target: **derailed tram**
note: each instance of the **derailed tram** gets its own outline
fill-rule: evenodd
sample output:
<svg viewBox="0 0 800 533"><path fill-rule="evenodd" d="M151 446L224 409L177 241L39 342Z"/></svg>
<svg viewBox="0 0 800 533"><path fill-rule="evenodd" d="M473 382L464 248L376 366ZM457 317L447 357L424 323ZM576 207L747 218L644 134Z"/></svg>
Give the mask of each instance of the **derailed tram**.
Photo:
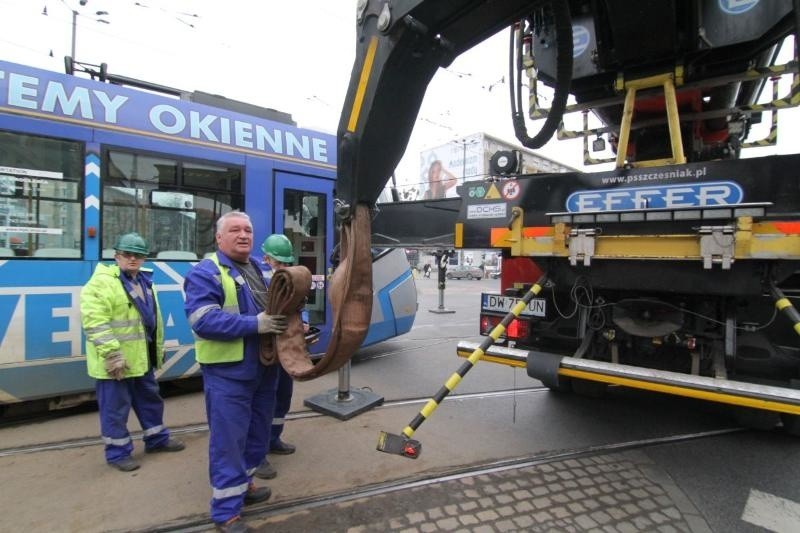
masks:
<svg viewBox="0 0 800 533"><path fill-rule="evenodd" d="M99 261L113 261L113 242L121 234L136 230L150 243L151 253L144 267L152 269L165 323L166 362L156 376L163 382L198 376L200 371L194 357L193 338L183 310L182 279L191 267L214 251L216 218L232 210L243 210L253 218L255 243L278 231L290 238L299 263L308 267L314 277L307 307L311 326L319 329L319 341L310 348L323 353L328 345L333 318L326 292L334 242L333 197L336 184L336 153L334 136L297 127L289 114L198 92L166 91L164 87L136 81L145 91L119 85L130 80L103 72L90 72L112 84L0 61L0 407L43 399L52 408L68 407L92 397L93 381L87 376L79 308L79 293ZM416 287L404 252L389 250L374 255L374 298L372 320L365 345L410 331L416 312Z"/></svg>

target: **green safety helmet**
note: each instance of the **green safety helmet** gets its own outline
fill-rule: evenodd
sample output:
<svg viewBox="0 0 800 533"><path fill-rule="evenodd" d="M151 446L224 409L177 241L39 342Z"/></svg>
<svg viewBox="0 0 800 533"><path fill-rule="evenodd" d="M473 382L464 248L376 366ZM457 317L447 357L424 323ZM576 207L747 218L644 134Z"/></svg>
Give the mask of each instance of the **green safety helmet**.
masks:
<svg viewBox="0 0 800 533"><path fill-rule="evenodd" d="M115 251L124 251L146 255L148 254L148 245L144 238L137 233L133 232L125 234L119 236L114 246Z"/></svg>
<svg viewBox="0 0 800 533"><path fill-rule="evenodd" d="M261 249L264 254L279 262L287 264L293 264L295 260L293 253L293 249L290 241L284 234L272 234L262 244Z"/></svg>

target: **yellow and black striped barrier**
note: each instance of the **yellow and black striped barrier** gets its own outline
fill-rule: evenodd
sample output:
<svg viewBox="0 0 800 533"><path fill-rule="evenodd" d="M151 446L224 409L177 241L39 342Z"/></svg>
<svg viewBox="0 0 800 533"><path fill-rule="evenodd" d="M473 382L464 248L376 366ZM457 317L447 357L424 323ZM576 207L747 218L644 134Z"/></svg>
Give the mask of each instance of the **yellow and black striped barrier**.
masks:
<svg viewBox="0 0 800 533"><path fill-rule="evenodd" d="M792 322L794 331L800 336L800 314L783 292L774 285L771 285L770 290L771 294L775 300L775 304L776 308L787 316Z"/></svg>
<svg viewBox="0 0 800 533"><path fill-rule="evenodd" d="M381 431L376 450L400 455L411 458L417 458L421 452L421 442L411 439L416 430L435 410L439 405L457 386L468 372L484 355L486 350L495 343L506 330L511 321L518 317L534 297L540 293L545 282L547 274L545 273L514 306L510 311L471 354L458 370L447 380L443 386L425 405L406 428L402 432L402 436Z"/></svg>

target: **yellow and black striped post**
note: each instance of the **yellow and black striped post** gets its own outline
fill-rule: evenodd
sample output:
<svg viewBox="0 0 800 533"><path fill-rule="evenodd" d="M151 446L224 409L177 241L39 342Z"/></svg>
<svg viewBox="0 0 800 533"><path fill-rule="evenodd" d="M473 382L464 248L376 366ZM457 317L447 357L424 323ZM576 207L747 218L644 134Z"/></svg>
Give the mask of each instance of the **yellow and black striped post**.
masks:
<svg viewBox="0 0 800 533"><path fill-rule="evenodd" d="M518 317L534 297L540 293L546 280L546 272L514 306L510 311L473 352L456 372L452 374L442 387L425 405L406 428L402 430L402 435L396 435L385 432L380 432L377 450L389 453L394 453L416 459L421 451L421 444L411 438L416 430L430 416L449 393L453 391L469 371L483 356L488 348L495 343L506 330L511 321Z"/></svg>
<svg viewBox="0 0 800 533"><path fill-rule="evenodd" d="M792 322L794 331L800 336L800 314L783 292L774 285L770 286L770 291L775 301L775 305L777 309L785 314Z"/></svg>

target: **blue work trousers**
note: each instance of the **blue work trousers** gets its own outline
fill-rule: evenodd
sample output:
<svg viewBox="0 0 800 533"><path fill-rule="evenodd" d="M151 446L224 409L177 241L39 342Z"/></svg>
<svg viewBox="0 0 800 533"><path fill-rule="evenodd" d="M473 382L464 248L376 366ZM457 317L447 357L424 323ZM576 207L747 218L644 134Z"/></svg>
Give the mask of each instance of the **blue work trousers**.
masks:
<svg viewBox="0 0 800 533"><path fill-rule="evenodd" d="M267 367L258 365L257 376L250 380L239 380L226 377L223 368L215 369L213 365L203 365L203 374L206 408L210 432L209 441L209 471L212 493L210 504L211 519L216 523L224 522L240 514L243 501L254 472L264 458L267 450L277 382L278 364Z"/></svg>
<svg viewBox="0 0 800 533"><path fill-rule="evenodd" d="M293 379L283 368L278 365L278 377L276 397L274 416L272 422L270 438L270 447L275 447L280 440L280 436L284 428L285 418L290 409L293 390Z"/></svg>
<svg viewBox="0 0 800 533"><path fill-rule="evenodd" d="M153 449L166 444L169 438L169 431L163 424L164 403L160 396L158 384L152 369L140 377L127 378L122 380L102 379L96 381L96 393L100 416L101 434L105 447L106 462L115 463L130 456L133 450L133 444L126 424L132 407L143 430L143 438L146 449Z"/></svg>

